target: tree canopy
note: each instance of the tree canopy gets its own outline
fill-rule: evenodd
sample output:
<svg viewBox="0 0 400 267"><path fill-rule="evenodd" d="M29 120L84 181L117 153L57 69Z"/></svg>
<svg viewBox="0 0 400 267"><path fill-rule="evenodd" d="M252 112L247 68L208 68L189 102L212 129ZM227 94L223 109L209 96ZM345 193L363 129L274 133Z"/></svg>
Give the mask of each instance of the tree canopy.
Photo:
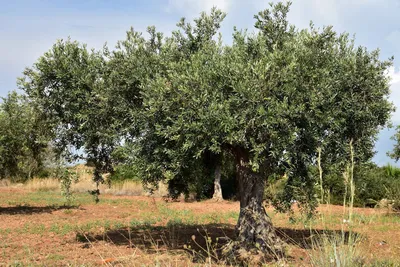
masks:
<svg viewBox="0 0 400 267"><path fill-rule="evenodd" d="M166 37L150 26L147 38L132 29L127 34L126 40L119 42L115 50L88 51L86 47L70 40L57 42L32 68L26 70L20 84L30 98L39 103L43 112L56 129L56 141L62 149L71 146L84 149L88 156L96 162L96 174L111 170L110 153L122 142L134 144L136 164L142 171L144 182L156 184L160 180L178 181L174 185L191 183L205 178L197 172L206 155L216 156L226 153L232 156L236 169L241 209L238 225L238 241L232 244L229 251L239 252L241 248L254 248L268 255L281 256L284 250L262 205L265 182L271 174L288 174L288 181L285 192L278 207L284 210L290 208L290 201L296 198L302 206L313 207L315 178L310 173L309 168L316 160L318 148L322 148L324 164L341 164L347 161L349 142L355 147L355 160L371 159L377 132L388 123L393 106L388 100L389 80L385 74L392 61L380 61L378 50L370 51L363 47L357 47L347 33L337 34L332 27L299 29L289 24L287 17L290 7L290 2L275 4L255 16L256 33L234 29L232 44L225 44L218 30L226 14L214 8L210 14L203 13L192 24L183 19L177 24L178 29Z"/></svg>
<svg viewBox="0 0 400 267"><path fill-rule="evenodd" d="M49 143L51 139L51 131L45 123L38 112L34 104L25 97L14 92L9 93L7 97L2 99L3 101L0 105L0 178L10 178L23 181L30 178L39 172L43 167Z"/></svg>

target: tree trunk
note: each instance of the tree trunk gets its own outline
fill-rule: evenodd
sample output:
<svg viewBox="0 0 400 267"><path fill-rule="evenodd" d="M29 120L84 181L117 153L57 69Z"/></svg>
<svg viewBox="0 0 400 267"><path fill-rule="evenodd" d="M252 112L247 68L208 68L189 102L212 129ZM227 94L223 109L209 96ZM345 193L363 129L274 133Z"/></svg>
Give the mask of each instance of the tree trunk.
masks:
<svg viewBox="0 0 400 267"><path fill-rule="evenodd" d="M236 150L237 171L239 180L238 182L240 193L240 213L236 228L237 232L237 240L229 244L224 248L224 252L240 260L254 262L255 259L258 262L264 260L281 259L284 255L284 243L277 235L270 219L265 210L263 203L265 180L263 176L252 171L249 162L248 154L243 150Z"/></svg>
<svg viewBox="0 0 400 267"><path fill-rule="evenodd" d="M221 162L222 161L218 160L215 165L214 172L214 189L213 200L218 201L222 201L223 199L221 184L220 182L221 178Z"/></svg>

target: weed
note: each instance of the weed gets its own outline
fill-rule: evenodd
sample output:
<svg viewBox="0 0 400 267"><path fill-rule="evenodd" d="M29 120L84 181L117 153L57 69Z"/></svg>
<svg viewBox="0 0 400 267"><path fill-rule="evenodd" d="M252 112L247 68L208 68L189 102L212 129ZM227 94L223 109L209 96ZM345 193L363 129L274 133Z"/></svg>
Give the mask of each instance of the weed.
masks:
<svg viewBox="0 0 400 267"><path fill-rule="evenodd" d="M376 260L369 264L370 267L400 267L400 262L399 262L392 260L387 259L385 260Z"/></svg>
<svg viewBox="0 0 400 267"><path fill-rule="evenodd" d="M144 229L148 228L156 223L158 221L151 219L145 220L141 220L133 219L130 222L130 227L138 229Z"/></svg>
<svg viewBox="0 0 400 267"><path fill-rule="evenodd" d="M33 234L38 234L42 235L46 232L46 228L44 224L33 224L35 225L31 225L29 232Z"/></svg>
<svg viewBox="0 0 400 267"><path fill-rule="evenodd" d="M57 261L55 262L65 259L65 256L58 254L51 254L47 255L46 259L52 261Z"/></svg>
<svg viewBox="0 0 400 267"><path fill-rule="evenodd" d="M74 212L70 209L65 209L63 212L64 214L69 215L73 213Z"/></svg>
<svg viewBox="0 0 400 267"><path fill-rule="evenodd" d="M312 251L310 254L311 265L315 266L361 266L364 262L364 258L362 257L358 247L360 240L359 236L352 231L355 226L354 220L358 217L354 215L353 209L355 192L354 177L354 153L352 140L350 142L349 146L350 150L350 161L343 176L345 187L345 192L343 202L343 216L341 233L332 233L325 231L320 234L318 232L312 239ZM321 165L319 164L319 169L320 183L322 184L323 181ZM326 220L324 214L320 218L325 228L326 228ZM358 215L359 222L366 222L365 218L360 218ZM321 196L325 195L321 186ZM314 236L311 226L310 227L311 236ZM347 226L348 232L345 231L345 225ZM319 157L321 157L321 152L319 149ZM349 192L349 199L347 195Z"/></svg>

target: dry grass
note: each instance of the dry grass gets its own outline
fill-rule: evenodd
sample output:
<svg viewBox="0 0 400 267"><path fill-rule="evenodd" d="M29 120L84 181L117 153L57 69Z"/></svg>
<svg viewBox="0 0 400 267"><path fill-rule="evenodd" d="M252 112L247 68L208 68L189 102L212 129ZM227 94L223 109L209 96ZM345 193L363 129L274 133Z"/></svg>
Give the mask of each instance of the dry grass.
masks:
<svg viewBox="0 0 400 267"><path fill-rule="evenodd" d="M121 195L136 196L140 196L149 195L150 193L144 190L143 185L140 183L133 181L122 181L124 182L115 183L111 185L111 188L108 188L104 189L104 193L118 196ZM168 194L167 185L163 183L160 182L157 190L154 191L152 195L156 197L160 197L164 196Z"/></svg>
<svg viewBox="0 0 400 267"><path fill-rule="evenodd" d="M0 179L0 187L7 187L11 185L11 181L8 179Z"/></svg>
<svg viewBox="0 0 400 267"><path fill-rule="evenodd" d="M136 181L130 181L125 181L113 183L109 186L108 184L101 184L99 188L101 194L105 194L119 196L146 196L150 193L146 191L141 183ZM58 179L52 178L34 178L23 184L20 183L16 184L7 179L0 180L0 186L5 187L11 187L25 189L32 191L42 191L46 192L49 191L60 192L60 183ZM92 181L92 168L79 165L75 167L75 169L79 176L79 181L72 184L71 191L77 193L84 193L96 188L96 184ZM161 182L160 182L157 189L153 192L153 196L158 197L162 197L168 194L167 185Z"/></svg>
<svg viewBox="0 0 400 267"><path fill-rule="evenodd" d="M95 252L100 260L96 263L103 265L110 266L161 266L165 267L180 266L193 266L193 257L186 253L181 249L175 252L172 252L160 247L151 236L144 234L143 238L148 240L154 247L154 249L149 250L136 245L132 241L129 236L123 237L130 243L131 253L127 254L123 252L117 251L110 257L106 257L101 253L111 245L116 246L108 236L104 236L109 242L91 242L90 237L83 235L87 243ZM213 264L213 266L223 266L221 265ZM208 267L212 265L204 265Z"/></svg>
<svg viewBox="0 0 400 267"><path fill-rule="evenodd" d="M56 179L51 178L45 179L34 178L30 180L25 184L24 183L23 187L31 191L60 191L60 182Z"/></svg>

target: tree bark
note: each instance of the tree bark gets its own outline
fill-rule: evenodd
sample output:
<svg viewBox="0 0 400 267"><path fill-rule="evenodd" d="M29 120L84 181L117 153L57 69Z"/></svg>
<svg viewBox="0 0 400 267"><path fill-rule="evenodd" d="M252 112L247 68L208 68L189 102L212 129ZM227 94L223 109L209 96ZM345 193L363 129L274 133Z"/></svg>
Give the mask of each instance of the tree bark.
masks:
<svg viewBox="0 0 400 267"><path fill-rule="evenodd" d="M213 197L212 199L216 201L222 201L223 199L221 184L220 182L221 178L221 162L222 161L218 160L215 165L214 172L214 190Z"/></svg>
<svg viewBox="0 0 400 267"><path fill-rule="evenodd" d="M224 248L224 252L237 259L254 263L255 258L257 261L264 260L281 259L284 255L285 243L278 237L272 224L271 220L267 214L263 205L263 198L264 194L265 180L263 176L257 173L253 172L249 164L249 158L246 150L236 148L235 152L238 176L239 179L238 183L240 192L240 213L236 228L237 232L237 240L229 244Z"/></svg>

